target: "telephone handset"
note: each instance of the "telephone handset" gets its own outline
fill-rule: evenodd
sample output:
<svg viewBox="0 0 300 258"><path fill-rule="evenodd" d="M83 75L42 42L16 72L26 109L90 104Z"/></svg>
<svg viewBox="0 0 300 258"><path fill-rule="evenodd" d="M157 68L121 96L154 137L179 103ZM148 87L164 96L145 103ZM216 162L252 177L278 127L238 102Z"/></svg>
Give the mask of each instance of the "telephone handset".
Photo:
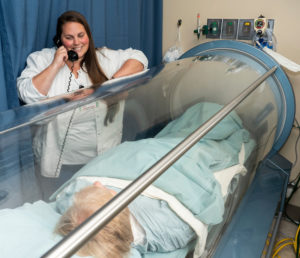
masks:
<svg viewBox="0 0 300 258"><path fill-rule="evenodd" d="M70 50L67 52L68 56L68 61L69 59L72 63L73 62L78 60L78 54L74 51L72 50ZM55 40L54 38L54 42L58 49L61 45L62 46L61 40L59 39Z"/></svg>
<svg viewBox="0 0 300 258"><path fill-rule="evenodd" d="M72 63L73 62L78 60L78 55L75 51L71 50L70 50L67 52L68 56L68 61L69 59Z"/></svg>

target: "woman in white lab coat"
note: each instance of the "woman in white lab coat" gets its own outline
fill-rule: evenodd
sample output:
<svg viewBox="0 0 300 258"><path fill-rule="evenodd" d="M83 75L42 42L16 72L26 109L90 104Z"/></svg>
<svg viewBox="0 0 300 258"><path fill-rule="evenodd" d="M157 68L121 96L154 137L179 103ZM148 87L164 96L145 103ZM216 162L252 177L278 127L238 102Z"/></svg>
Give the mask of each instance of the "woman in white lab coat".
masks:
<svg viewBox="0 0 300 258"><path fill-rule="evenodd" d="M56 33L54 40L56 47L43 49L29 55L27 59L27 65L17 80L18 91L20 99L27 103L37 102L48 98L97 84L101 84L108 80L136 73L147 69L148 61L146 57L141 51L130 48L123 50L112 50L104 47L100 49L95 48L89 26L84 16L74 11L67 11L58 18ZM103 125L108 112L108 105L103 101L97 101L93 103L60 115L48 123L39 127L34 137L34 151L37 163L40 167L41 174L46 177L59 177L62 164L84 164L97 155L120 143L122 135L122 127L124 100L119 103L118 111L107 125ZM101 87L109 87L104 85Z"/></svg>

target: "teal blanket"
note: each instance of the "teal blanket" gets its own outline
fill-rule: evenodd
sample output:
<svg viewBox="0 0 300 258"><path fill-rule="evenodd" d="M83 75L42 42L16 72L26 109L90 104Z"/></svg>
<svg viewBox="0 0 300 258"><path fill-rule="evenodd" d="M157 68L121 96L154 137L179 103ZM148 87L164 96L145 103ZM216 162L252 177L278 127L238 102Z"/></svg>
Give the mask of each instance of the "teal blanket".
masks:
<svg viewBox="0 0 300 258"><path fill-rule="evenodd" d="M224 204L219 183L214 179L213 172L235 165L239 163L238 156L243 143L246 150L246 156L249 155L254 146L254 142L250 137L248 131L243 128L242 122L236 113L232 112L161 176L153 184L157 187L174 196L195 215L196 218L207 224L216 224L221 222L224 210ZM75 174L68 184L80 176L92 176L117 178L127 180L133 180L143 173L193 131L197 128L219 110L222 106L212 103L198 103L190 108L181 116L168 124L156 137L133 142L125 142L118 146L95 158Z"/></svg>
<svg viewBox="0 0 300 258"><path fill-rule="evenodd" d="M0 235L1 251L0 257L7 258L38 258L43 255L58 242L62 239L62 237L54 233L54 229L61 215L56 210L54 203L46 203L42 201L38 201L32 204L27 203L22 206L15 209L4 209L0 210L0 223L1 233ZM184 248L179 249L172 252L160 253L159 252L143 254L134 248L132 248L129 256L131 258L150 258L154 257L161 258L178 258L185 257L189 250L192 248L193 242ZM74 255L71 258L79 258L82 256Z"/></svg>

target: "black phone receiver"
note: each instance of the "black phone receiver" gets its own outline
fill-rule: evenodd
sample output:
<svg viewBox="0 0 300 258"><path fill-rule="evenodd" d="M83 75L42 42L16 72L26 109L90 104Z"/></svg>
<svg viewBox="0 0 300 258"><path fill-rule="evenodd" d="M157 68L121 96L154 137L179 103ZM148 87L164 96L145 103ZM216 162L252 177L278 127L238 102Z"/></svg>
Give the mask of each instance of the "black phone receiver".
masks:
<svg viewBox="0 0 300 258"><path fill-rule="evenodd" d="M70 49L67 53L68 57L68 61L69 59L72 63L73 62L78 60L78 55L75 51L71 50ZM59 39L56 35L53 39L54 42L58 49L61 45L62 47L62 43L60 39Z"/></svg>
<svg viewBox="0 0 300 258"><path fill-rule="evenodd" d="M79 60L78 59L78 55L75 51L71 50L70 49L67 53L68 55L68 59L72 62Z"/></svg>

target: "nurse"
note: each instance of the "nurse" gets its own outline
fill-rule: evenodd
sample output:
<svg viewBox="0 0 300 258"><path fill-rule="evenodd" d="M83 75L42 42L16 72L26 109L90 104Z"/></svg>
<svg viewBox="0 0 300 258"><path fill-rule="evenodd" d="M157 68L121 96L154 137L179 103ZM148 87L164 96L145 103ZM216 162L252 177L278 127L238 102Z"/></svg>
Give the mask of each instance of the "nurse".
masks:
<svg viewBox="0 0 300 258"><path fill-rule="evenodd" d="M130 48L123 50L112 50L105 47L99 49L95 47L89 26L84 16L74 11L67 11L58 18L56 32L54 39L56 47L43 49L30 54L27 60L27 65L17 80L18 91L20 99L27 103L37 102L48 98L83 88L88 88L96 84L102 87L110 87L102 83L108 80L133 74L147 69L148 61L146 57L141 51ZM62 164L73 165L81 165L87 163L90 159L119 144L122 136L122 127L124 100L117 103L107 103L101 99L90 104L59 115L47 124L41 125L35 131L33 144L36 163L42 176L48 178L59 177Z"/></svg>
<svg viewBox="0 0 300 258"><path fill-rule="evenodd" d="M94 84L100 84L109 79L116 78L136 73L146 69L148 64L146 56L140 51L129 48L125 50L112 50L104 47L100 49L95 48L94 43L89 26L84 16L77 12L73 11L67 11L58 18L56 32L54 39L57 48L47 48L30 54L27 60L27 65L25 69L17 80L17 85L20 98L26 103L30 103L61 94L83 87L88 87ZM68 51L73 50L77 55L74 62L68 58Z"/></svg>

